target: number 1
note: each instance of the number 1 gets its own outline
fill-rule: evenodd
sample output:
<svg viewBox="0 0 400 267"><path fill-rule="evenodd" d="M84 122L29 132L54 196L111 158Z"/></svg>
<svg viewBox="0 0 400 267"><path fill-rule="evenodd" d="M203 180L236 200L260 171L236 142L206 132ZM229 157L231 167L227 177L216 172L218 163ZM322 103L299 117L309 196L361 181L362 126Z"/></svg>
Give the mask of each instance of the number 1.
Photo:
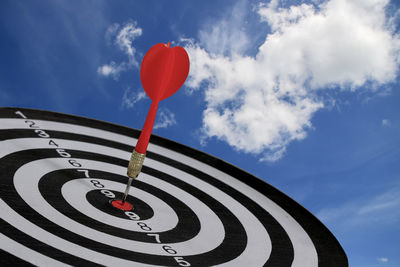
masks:
<svg viewBox="0 0 400 267"><path fill-rule="evenodd" d="M14 113L20 116L25 119L27 119L27 118L21 111L17 111Z"/></svg>

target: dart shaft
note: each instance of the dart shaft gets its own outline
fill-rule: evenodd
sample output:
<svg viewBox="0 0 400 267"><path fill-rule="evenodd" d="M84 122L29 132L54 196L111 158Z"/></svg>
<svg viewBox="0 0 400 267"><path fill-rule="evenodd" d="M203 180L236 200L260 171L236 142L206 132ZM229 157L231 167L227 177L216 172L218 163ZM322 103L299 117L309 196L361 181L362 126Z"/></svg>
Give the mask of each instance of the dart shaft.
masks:
<svg viewBox="0 0 400 267"><path fill-rule="evenodd" d="M129 192L130 187L132 182L134 178L129 178L124 194L124 195L122 199L123 202L125 202L128 194Z"/></svg>
<svg viewBox="0 0 400 267"><path fill-rule="evenodd" d="M147 148L152 131L157 111L159 101L157 100L153 100L148 113L143 127L137 143L135 149L138 153L145 154L147 150Z"/></svg>

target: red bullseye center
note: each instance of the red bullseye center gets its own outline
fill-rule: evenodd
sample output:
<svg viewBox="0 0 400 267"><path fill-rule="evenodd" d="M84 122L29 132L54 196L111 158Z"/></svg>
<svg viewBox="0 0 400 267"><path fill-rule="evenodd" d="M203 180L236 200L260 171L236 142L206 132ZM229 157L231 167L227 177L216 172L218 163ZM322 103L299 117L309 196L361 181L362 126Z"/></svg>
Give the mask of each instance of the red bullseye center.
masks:
<svg viewBox="0 0 400 267"><path fill-rule="evenodd" d="M132 203L131 205L129 202L120 200L113 200L112 202L111 200L111 205L114 206L114 207L124 211L129 211L133 209Z"/></svg>

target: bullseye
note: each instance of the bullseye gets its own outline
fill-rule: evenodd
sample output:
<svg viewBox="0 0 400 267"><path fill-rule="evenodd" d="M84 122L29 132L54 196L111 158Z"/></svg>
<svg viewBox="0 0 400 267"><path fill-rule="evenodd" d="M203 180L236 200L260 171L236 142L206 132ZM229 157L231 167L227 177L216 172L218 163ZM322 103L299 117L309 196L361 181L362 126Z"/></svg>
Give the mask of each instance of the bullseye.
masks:
<svg viewBox="0 0 400 267"><path fill-rule="evenodd" d="M112 206L118 209L125 211L129 211L133 210L133 205L128 202L129 201L125 201L114 199L116 200L111 200L110 203Z"/></svg>

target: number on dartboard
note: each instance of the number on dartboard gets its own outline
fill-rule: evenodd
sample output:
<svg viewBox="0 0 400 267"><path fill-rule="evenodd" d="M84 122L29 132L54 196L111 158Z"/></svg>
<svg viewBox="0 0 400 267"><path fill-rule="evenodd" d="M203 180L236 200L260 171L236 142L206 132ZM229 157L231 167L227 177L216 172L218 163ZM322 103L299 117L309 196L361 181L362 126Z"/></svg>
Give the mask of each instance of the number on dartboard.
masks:
<svg viewBox="0 0 400 267"><path fill-rule="evenodd" d="M96 180L90 180L90 181L93 185L94 186L98 188L104 188L105 186L98 181Z"/></svg>
<svg viewBox="0 0 400 267"><path fill-rule="evenodd" d="M48 138L50 137L49 134L48 135L45 131L38 129L37 128L34 132L38 134L38 136L44 138Z"/></svg>
<svg viewBox="0 0 400 267"><path fill-rule="evenodd" d="M86 178L90 178L89 174L89 170L80 169L76 170L79 172L83 172L84 173Z"/></svg>
<svg viewBox="0 0 400 267"><path fill-rule="evenodd" d="M154 236L157 243L161 243L160 237L159 234L153 233L148 233L147 236Z"/></svg>
<svg viewBox="0 0 400 267"><path fill-rule="evenodd" d="M20 116L25 119L27 119L27 118L21 111L17 111L14 113Z"/></svg>
<svg viewBox="0 0 400 267"><path fill-rule="evenodd" d="M184 258L182 257L174 257L174 258L180 266L191 266L191 265L188 261L184 260Z"/></svg>
<svg viewBox="0 0 400 267"><path fill-rule="evenodd" d="M100 192L106 196L106 197L114 199L115 198L115 194L112 192L108 190L104 189L100 191Z"/></svg>
<svg viewBox="0 0 400 267"><path fill-rule="evenodd" d="M163 245L162 247L164 250L165 251L170 254L177 254L177 251L172 248L171 246L167 245Z"/></svg>
<svg viewBox="0 0 400 267"><path fill-rule="evenodd" d="M144 231L150 231L153 229L149 227L146 223L142 222L138 222L137 225L141 227L140 228Z"/></svg>
<svg viewBox="0 0 400 267"><path fill-rule="evenodd" d="M35 122L31 120L25 120L25 124L26 122L28 124L30 128L40 128L37 126L35 126Z"/></svg>
<svg viewBox="0 0 400 267"><path fill-rule="evenodd" d="M140 216L135 213L131 211L125 211L125 215L130 219L136 221L140 220Z"/></svg>
<svg viewBox="0 0 400 267"><path fill-rule="evenodd" d="M54 142L56 141L53 140L49 140L49 145L55 146L58 147L58 144Z"/></svg>
<svg viewBox="0 0 400 267"><path fill-rule="evenodd" d="M71 159L67 161L73 166L76 167L82 167L82 165L80 163L73 159Z"/></svg>
<svg viewBox="0 0 400 267"><path fill-rule="evenodd" d="M72 156L67 152L64 150L66 149L57 148L56 151L60 156L65 158L69 158ZM70 164L74 166L71 162Z"/></svg>

